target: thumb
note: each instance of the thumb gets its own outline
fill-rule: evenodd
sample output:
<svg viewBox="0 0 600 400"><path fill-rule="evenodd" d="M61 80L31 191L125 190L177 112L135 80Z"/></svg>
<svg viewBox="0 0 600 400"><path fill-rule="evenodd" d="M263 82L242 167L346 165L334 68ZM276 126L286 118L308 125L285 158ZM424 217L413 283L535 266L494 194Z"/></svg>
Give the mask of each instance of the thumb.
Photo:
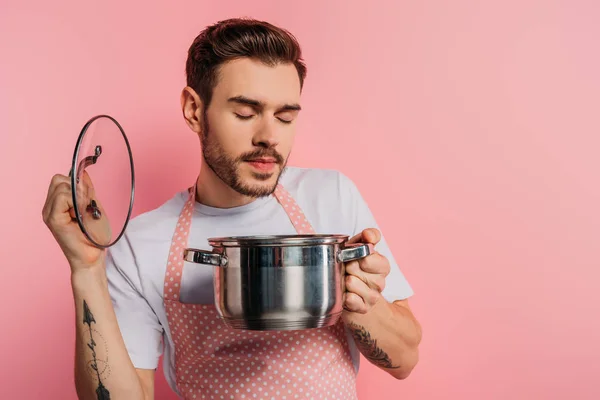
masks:
<svg viewBox="0 0 600 400"><path fill-rule="evenodd" d="M362 232L354 236L346 242L350 244L357 243L362 243L377 244L381 239L381 234L378 229L374 228L370 228L362 230Z"/></svg>

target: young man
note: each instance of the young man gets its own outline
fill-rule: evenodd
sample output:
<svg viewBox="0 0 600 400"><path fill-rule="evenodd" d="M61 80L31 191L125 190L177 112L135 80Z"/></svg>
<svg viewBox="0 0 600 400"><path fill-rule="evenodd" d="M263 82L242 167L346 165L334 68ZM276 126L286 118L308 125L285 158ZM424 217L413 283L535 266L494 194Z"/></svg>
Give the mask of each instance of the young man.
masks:
<svg viewBox="0 0 600 400"><path fill-rule="evenodd" d="M412 293L370 211L354 184L340 172L285 167L294 140L302 86L306 73L298 44L288 32L265 22L237 19L224 21L207 28L192 42L187 61L188 84L181 95L182 114L191 130L200 137L203 158L195 190L180 192L160 207L132 220L123 238L105 253L89 244L72 218L71 190L68 177L57 175L52 179L43 217L69 261L76 309L77 334L75 372L77 393L81 399L150 399L154 397L154 373L164 346L164 368L169 386L185 399L325 398L356 399L355 379L360 352L372 363L400 380L408 376L417 362L421 330L406 301ZM301 233L279 202L281 193L288 193L317 233L343 233L352 237L351 241L374 243L378 252L347 264L343 318L337 327L283 333L230 330L218 321L213 300L212 268L183 263L178 245L208 248L207 237ZM327 348L313 352L312 347ZM278 350L284 357L272 355Z"/></svg>

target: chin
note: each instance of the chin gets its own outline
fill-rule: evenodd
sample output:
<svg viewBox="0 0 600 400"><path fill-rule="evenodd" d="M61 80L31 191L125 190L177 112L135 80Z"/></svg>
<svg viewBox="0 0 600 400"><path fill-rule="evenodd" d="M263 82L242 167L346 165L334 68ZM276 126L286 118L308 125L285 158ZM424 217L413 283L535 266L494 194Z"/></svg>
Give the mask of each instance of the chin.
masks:
<svg viewBox="0 0 600 400"><path fill-rule="evenodd" d="M243 184L252 191L257 192L262 192L267 194L265 195L270 195L276 188L278 182L276 174L275 175L266 179L254 179L248 180Z"/></svg>
<svg viewBox="0 0 600 400"><path fill-rule="evenodd" d="M234 182L232 186L237 192L246 196L259 198L268 196L272 194L276 188L279 179L279 173L268 173L270 174L250 172L237 177L239 178Z"/></svg>

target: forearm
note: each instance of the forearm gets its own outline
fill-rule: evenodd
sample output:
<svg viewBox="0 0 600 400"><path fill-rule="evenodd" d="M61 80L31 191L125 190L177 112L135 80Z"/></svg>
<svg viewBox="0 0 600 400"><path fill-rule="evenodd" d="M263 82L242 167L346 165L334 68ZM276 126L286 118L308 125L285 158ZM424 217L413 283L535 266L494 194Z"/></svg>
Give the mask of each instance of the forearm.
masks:
<svg viewBox="0 0 600 400"><path fill-rule="evenodd" d="M421 330L419 325L412 315L409 309L395 304L390 304L382 296L375 305L366 314L344 311L343 318L345 323L352 333L354 340L363 356L373 364L388 372L393 376L399 379L404 379L409 375L417 363L418 359L418 348L421 338Z"/></svg>
<svg viewBox="0 0 600 400"><path fill-rule="evenodd" d="M114 400L125 399L140 400L144 399L144 392L136 371L130 359L120 332L109 294L105 271L102 267L96 270L88 269L82 271L74 272L72 276L72 284L76 313L76 343L75 366L75 383L79 399L110 399ZM103 392L103 397L98 392Z"/></svg>

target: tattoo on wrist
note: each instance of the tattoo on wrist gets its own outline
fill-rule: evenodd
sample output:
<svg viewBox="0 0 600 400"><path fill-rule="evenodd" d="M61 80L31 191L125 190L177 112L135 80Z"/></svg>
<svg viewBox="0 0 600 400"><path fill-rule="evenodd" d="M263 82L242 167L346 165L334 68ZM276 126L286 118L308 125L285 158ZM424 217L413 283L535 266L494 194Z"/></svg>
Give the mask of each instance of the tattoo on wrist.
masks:
<svg viewBox="0 0 600 400"><path fill-rule="evenodd" d="M401 367L398 365L394 365L385 351L378 347L376 339L372 338L369 332L364 327L354 323L350 323L349 327L357 345L361 349L364 356L374 364L380 367L391 369L396 369Z"/></svg>
<svg viewBox="0 0 600 400"><path fill-rule="evenodd" d="M98 380L98 386L96 390L97 400L110 400L110 393L103 384L101 378L101 373L100 369L98 365L98 361L96 353L96 347L97 345L94 339L93 332L96 331L92 329L91 324L96 322L85 300L83 302L83 323L88 325L90 336L90 342L87 344L92 353L92 358L90 366L92 369ZM104 369L103 367L102 372L106 371L107 362L105 362Z"/></svg>

